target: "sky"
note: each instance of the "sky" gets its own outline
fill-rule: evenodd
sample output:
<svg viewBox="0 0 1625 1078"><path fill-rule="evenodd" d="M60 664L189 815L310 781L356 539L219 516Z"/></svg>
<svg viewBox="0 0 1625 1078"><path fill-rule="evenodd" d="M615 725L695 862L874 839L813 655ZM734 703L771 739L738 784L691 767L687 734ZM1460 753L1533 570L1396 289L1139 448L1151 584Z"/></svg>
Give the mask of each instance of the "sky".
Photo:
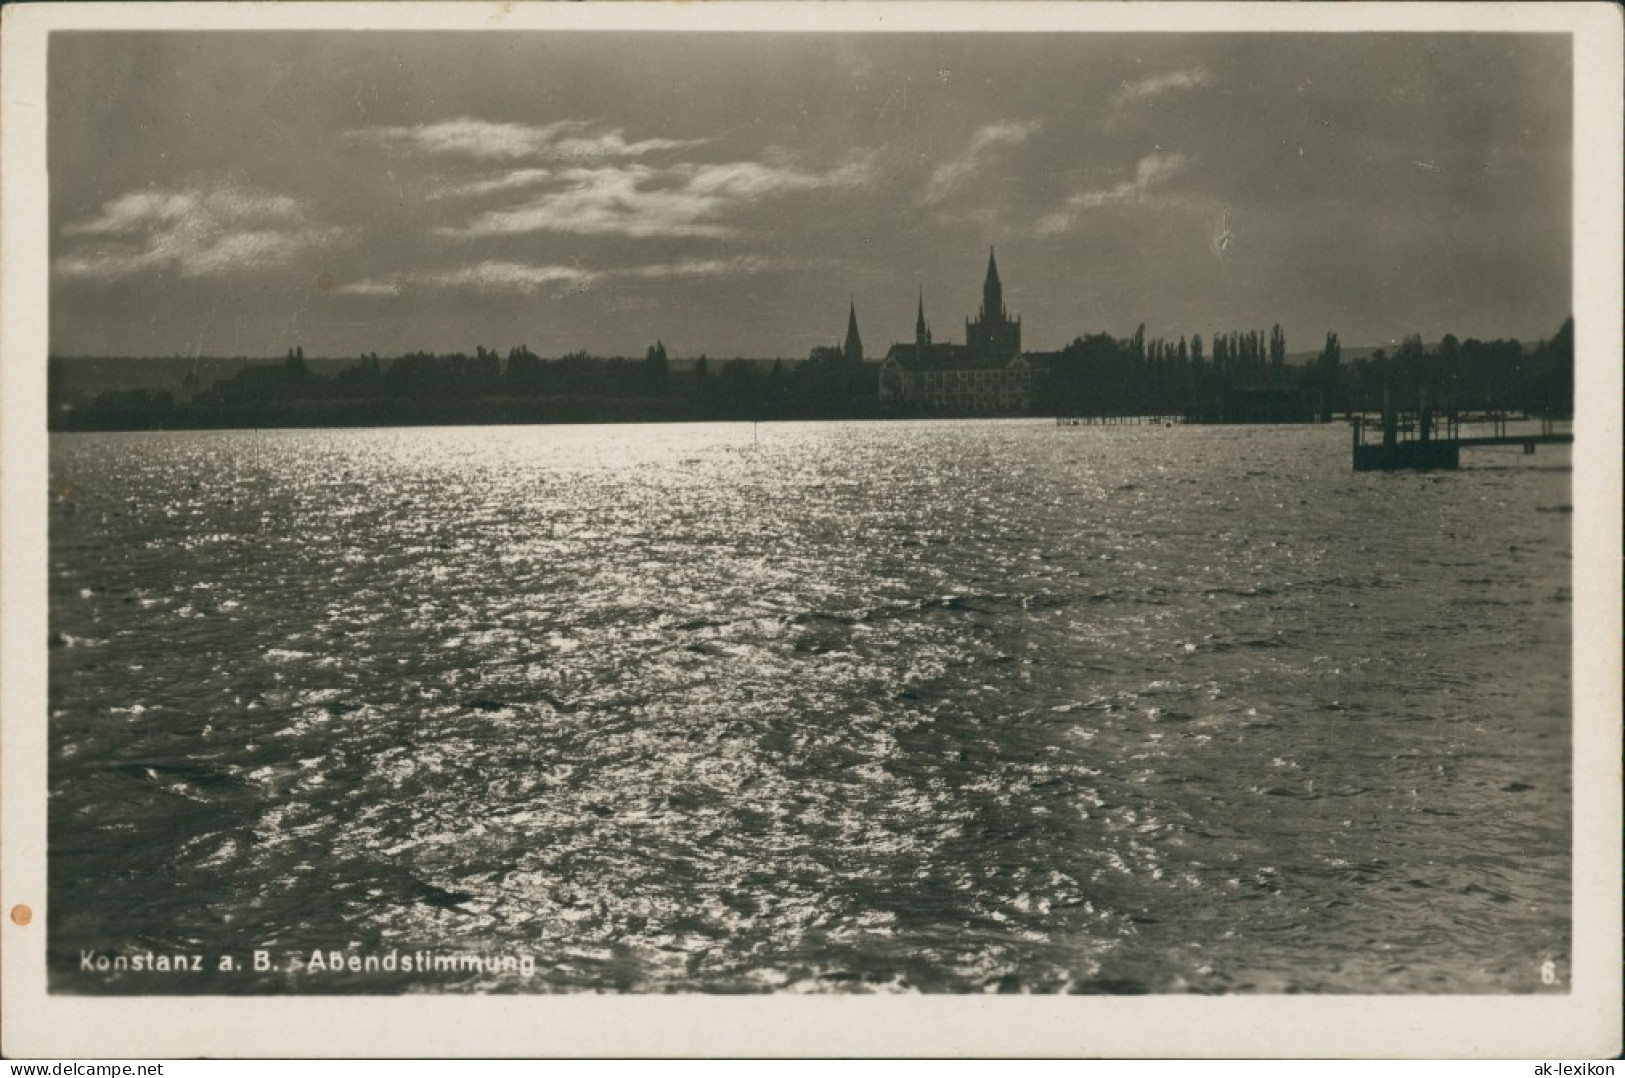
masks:
<svg viewBox="0 0 1625 1078"><path fill-rule="evenodd" d="M1330 330L1346 345L1387 343L1407 335L1543 339L1571 309L1572 58L1567 36L1474 34L667 34L615 32L394 33L364 32L55 33L48 56L52 354L276 356L297 345L310 357L529 346L534 352L640 356L658 338L672 356L800 357L842 338L851 301L870 357L911 336L920 295L937 340L960 341L978 306L989 248L996 248L1007 308L1022 317L1025 348L1045 351L1092 332L1172 337L1282 325L1291 351L1315 350Z"/></svg>

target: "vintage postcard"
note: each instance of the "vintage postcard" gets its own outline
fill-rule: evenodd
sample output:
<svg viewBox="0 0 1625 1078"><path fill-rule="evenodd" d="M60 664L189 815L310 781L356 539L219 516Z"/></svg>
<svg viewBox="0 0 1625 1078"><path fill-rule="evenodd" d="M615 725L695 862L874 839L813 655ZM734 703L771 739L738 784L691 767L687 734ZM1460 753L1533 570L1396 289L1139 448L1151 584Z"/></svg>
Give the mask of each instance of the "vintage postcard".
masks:
<svg viewBox="0 0 1625 1078"><path fill-rule="evenodd" d="M631 1055L1590 1056L1619 1050L1620 15L1611 5L740 4L49 5L5 10L0 683L3 687L5 1052L9 1055Z"/></svg>

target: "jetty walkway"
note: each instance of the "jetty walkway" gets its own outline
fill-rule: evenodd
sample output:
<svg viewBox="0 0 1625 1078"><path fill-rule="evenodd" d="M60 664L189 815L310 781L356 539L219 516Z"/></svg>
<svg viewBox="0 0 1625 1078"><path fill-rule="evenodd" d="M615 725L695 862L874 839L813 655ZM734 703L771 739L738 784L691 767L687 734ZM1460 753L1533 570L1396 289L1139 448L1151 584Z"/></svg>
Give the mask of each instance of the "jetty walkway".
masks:
<svg viewBox="0 0 1625 1078"><path fill-rule="evenodd" d="M1439 421L1428 409L1416 414L1383 413L1376 424L1381 440L1367 443L1368 417L1360 413L1350 417L1354 471L1458 469L1461 449L1520 446L1526 456L1535 453L1538 445L1571 445L1575 439L1572 430L1559 430L1553 418L1521 416L1498 413L1479 415L1448 415ZM1482 429L1487 425L1487 433L1463 434L1464 425ZM1514 423L1523 426L1538 422L1538 429L1513 429Z"/></svg>

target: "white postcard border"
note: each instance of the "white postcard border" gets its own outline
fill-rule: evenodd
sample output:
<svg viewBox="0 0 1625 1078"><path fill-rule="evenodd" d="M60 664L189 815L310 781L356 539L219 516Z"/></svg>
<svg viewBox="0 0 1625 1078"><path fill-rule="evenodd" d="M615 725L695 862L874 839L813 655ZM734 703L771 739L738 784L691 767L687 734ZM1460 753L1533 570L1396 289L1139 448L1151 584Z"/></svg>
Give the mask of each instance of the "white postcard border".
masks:
<svg viewBox="0 0 1625 1078"><path fill-rule="evenodd" d="M0 995L7 1057L548 1056L669 1056L1495 1057L1594 1057L1618 1052L1620 1000L1621 248L1621 18L1609 4L1121 4L1043 3L213 4L7 5L0 54L0 601ZM1567 996L926 997L516 996L86 998L50 995L45 991L46 584L48 228L45 159L47 34L52 30L89 29L631 29L676 31L1057 32L1477 31L1574 33L1575 84L1574 297L1579 386L1574 457L1575 792L1573 985ZM8 914L19 903L32 907L32 924L18 926Z"/></svg>

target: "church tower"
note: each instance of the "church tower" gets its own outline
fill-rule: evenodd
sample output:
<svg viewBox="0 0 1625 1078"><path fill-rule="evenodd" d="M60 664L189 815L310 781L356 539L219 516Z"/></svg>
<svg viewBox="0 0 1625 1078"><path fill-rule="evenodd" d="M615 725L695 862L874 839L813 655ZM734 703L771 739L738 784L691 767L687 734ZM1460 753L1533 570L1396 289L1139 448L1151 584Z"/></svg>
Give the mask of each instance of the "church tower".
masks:
<svg viewBox="0 0 1625 1078"><path fill-rule="evenodd" d="M850 362L861 362L863 358L863 348L858 329L855 312L855 301L849 301L849 320L843 352L845 359Z"/></svg>
<svg viewBox="0 0 1625 1078"><path fill-rule="evenodd" d="M923 286L919 295L916 328L916 357L922 361L929 356L932 345L931 333L923 312Z"/></svg>
<svg viewBox="0 0 1625 1078"><path fill-rule="evenodd" d="M1012 358L1020 353L1020 319L1011 319L1004 305L994 251L991 247L983 289L983 303L977 319L966 323L966 340L971 352L984 359L1002 361Z"/></svg>
<svg viewBox="0 0 1625 1078"><path fill-rule="evenodd" d="M984 323L1005 323L1007 319L1002 297L1002 287L993 250L990 246L990 254L983 289L983 303L980 317Z"/></svg>

